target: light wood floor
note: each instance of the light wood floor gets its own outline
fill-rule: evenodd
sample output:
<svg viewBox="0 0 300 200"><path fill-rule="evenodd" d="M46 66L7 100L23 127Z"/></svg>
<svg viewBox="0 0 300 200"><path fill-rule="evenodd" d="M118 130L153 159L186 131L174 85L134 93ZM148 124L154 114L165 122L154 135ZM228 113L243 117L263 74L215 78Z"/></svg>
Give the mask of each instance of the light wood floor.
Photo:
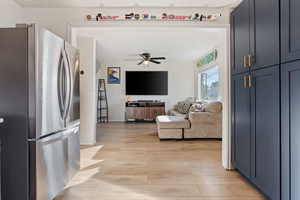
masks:
<svg viewBox="0 0 300 200"><path fill-rule="evenodd" d="M235 171L227 171L222 168L221 163L221 141L215 141L202 140L194 141L160 141L155 135L156 129L155 124L138 124L110 123L98 127L97 139L98 143L94 146L88 146L82 147L81 154L81 170L76 176L64 193L59 196L56 200L261 200L265 198L260 194Z"/></svg>

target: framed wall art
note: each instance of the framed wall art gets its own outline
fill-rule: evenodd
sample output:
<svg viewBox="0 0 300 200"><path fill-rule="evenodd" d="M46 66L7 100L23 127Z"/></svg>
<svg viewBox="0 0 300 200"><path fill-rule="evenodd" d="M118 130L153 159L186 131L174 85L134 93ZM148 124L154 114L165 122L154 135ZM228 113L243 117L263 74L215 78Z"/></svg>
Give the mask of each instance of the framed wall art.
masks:
<svg viewBox="0 0 300 200"><path fill-rule="evenodd" d="M121 80L121 71L120 67L108 67L107 70L107 83L110 84L120 84Z"/></svg>

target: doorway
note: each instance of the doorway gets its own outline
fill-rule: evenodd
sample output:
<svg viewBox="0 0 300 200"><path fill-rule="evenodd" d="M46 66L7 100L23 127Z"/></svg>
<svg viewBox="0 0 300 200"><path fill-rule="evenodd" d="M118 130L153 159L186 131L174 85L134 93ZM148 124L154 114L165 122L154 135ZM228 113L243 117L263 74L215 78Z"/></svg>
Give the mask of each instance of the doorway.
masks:
<svg viewBox="0 0 300 200"><path fill-rule="evenodd" d="M181 28L184 29L188 29L192 30L197 29L222 30L223 34L222 39L224 42L223 55L224 55L223 62L224 67L220 67L220 82L222 82L222 85L220 85L220 95L222 96L223 110L223 121L222 126L223 130L222 151L222 164L225 169L231 169L231 165L230 158L231 154L230 131L230 71L229 62L230 58L229 51L229 45L230 40L229 31L229 26L207 27L201 27L189 24L185 25L173 25L158 24L157 26L151 26L151 30L155 27L162 28L177 30ZM117 28L112 25L98 25L86 27L87 26L73 25L69 25L69 38L73 45L77 45L77 39L79 35L92 38L87 32L104 31L113 31L115 30L120 31L128 29L140 29L147 28L147 26L136 27L136 26L125 25L121 27L119 25ZM194 75L196 78L197 74L195 71ZM195 88L195 93L199 93L198 92ZM97 64L95 64L95 68L97 68ZM106 73L105 71L101 73Z"/></svg>

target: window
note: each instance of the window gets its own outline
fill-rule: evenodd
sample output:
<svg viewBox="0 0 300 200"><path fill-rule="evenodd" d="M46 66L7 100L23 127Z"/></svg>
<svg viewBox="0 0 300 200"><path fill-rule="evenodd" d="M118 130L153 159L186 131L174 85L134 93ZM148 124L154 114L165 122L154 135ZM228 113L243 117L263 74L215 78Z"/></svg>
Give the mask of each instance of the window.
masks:
<svg viewBox="0 0 300 200"><path fill-rule="evenodd" d="M214 67L207 70L203 71L198 74L199 88L199 99L202 100L209 100L207 101L219 100L219 67Z"/></svg>

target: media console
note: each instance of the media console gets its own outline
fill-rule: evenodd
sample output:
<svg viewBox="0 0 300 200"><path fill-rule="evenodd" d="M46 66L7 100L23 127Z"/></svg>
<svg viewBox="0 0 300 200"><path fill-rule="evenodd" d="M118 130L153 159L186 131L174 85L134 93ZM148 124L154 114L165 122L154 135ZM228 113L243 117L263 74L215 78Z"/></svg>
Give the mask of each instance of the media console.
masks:
<svg viewBox="0 0 300 200"><path fill-rule="evenodd" d="M156 117L160 115L165 115L165 104L164 102L154 101L134 101L130 102L126 102L125 120L128 122L133 121L155 121Z"/></svg>

